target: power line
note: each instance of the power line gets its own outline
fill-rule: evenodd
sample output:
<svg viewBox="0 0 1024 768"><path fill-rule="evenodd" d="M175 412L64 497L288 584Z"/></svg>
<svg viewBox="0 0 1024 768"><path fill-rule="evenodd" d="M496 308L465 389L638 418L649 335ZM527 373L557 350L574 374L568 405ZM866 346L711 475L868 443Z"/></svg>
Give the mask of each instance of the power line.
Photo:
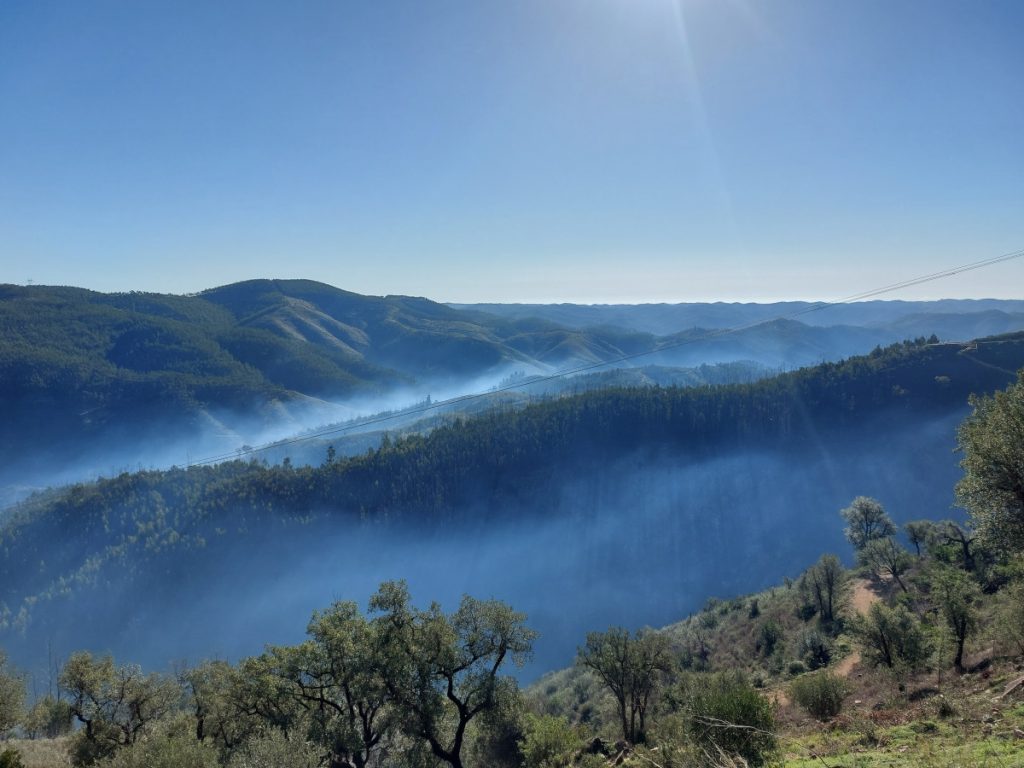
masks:
<svg viewBox="0 0 1024 768"><path fill-rule="evenodd" d="M189 466L206 465L289 446L399 419L423 414L525 387L539 384L660 353L696 343L723 337L768 324L894 292L906 288L958 275L1024 257L1024 249L1011 252L901 281L832 301L816 303L809 307L732 328L717 329L696 337L689 337L648 350L561 370L525 381L497 387L485 392L476 392L398 412L383 415L289 439L260 447L244 449L209 457L192 462Z"/></svg>

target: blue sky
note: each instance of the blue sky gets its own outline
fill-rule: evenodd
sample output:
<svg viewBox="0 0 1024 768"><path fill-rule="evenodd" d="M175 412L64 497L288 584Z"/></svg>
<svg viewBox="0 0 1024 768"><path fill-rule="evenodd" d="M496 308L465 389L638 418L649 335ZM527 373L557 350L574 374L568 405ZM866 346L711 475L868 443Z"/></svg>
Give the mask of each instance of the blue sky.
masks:
<svg viewBox="0 0 1024 768"><path fill-rule="evenodd" d="M452 301L634 301L829 299L1024 247L1024 2L1011 1L483 0L280 2L202 2L5 0L0 6L0 282L70 284L105 290L188 292L252 277L306 277L367 294L405 293ZM893 297L1022 296L1024 262L1014 262Z"/></svg>

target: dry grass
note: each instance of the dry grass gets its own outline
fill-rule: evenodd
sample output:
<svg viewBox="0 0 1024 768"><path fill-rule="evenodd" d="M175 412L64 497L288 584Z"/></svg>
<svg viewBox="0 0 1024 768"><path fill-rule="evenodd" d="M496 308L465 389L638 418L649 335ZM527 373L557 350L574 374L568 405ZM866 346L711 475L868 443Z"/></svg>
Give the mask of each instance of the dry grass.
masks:
<svg viewBox="0 0 1024 768"><path fill-rule="evenodd" d="M13 746L20 754L25 768L68 768L71 764L67 748L68 739L64 738L44 739L32 740L14 739L4 742L4 746Z"/></svg>

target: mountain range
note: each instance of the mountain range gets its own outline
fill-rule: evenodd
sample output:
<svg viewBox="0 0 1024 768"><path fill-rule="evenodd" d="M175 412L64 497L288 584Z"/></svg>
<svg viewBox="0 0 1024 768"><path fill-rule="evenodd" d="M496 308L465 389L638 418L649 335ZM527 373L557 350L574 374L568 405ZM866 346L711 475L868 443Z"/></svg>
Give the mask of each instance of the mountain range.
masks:
<svg viewBox="0 0 1024 768"><path fill-rule="evenodd" d="M533 305L446 305L413 296L364 296L308 280L251 280L184 296L133 292L106 294L68 287L0 285L0 505L35 488L128 469L179 464L285 438L317 426L421 401L487 390L512 375L527 385L533 376L580 369L593 376L523 391L551 396L604 383L679 383L700 365L729 364L735 381L749 380L752 372L788 369L864 353L889 342L935 334L941 339L963 339L1024 328L1024 303L991 301L867 302L811 311L811 304L753 305L712 304L619 306ZM653 378L635 371L663 371Z"/></svg>

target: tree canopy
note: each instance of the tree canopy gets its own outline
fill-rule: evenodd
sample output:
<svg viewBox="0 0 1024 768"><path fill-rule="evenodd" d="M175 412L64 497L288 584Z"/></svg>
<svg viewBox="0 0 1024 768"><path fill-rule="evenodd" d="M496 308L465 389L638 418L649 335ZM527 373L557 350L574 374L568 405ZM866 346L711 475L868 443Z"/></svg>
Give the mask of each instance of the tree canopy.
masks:
<svg viewBox="0 0 1024 768"><path fill-rule="evenodd" d="M1024 369L1015 384L990 396L972 396L973 413L960 425L957 444L964 455L961 464L965 474L956 487L956 501L968 510L976 524L978 532L988 545L1001 550L1024 551Z"/></svg>

